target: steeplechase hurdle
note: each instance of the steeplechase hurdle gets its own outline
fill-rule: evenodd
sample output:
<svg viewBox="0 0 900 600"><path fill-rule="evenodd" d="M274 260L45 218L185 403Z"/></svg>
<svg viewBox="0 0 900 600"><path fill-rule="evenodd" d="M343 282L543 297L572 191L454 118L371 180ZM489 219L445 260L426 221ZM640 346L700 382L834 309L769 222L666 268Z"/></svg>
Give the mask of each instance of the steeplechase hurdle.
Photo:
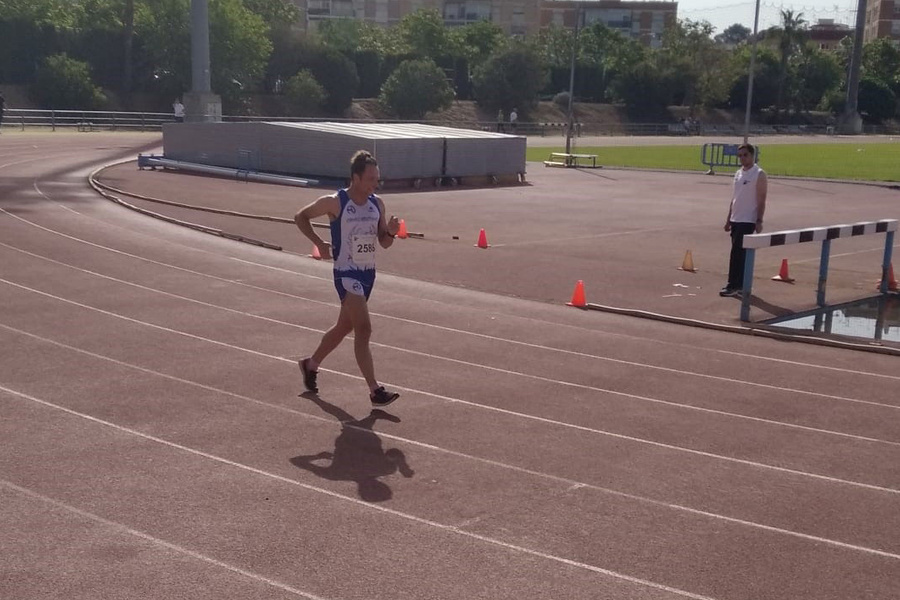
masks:
<svg viewBox="0 0 900 600"><path fill-rule="evenodd" d="M743 248L747 250L743 282L743 289L740 316L741 321L749 321L750 301L754 269L755 251L762 248L809 242L822 242L816 305L824 308L831 240L880 233L886 234L882 268L882 277L879 291L884 295L888 290L888 273L891 263L893 243L898 224L897 220L890 219L797 230L791 230L768 233L746 235L743 239Z"/></svg>

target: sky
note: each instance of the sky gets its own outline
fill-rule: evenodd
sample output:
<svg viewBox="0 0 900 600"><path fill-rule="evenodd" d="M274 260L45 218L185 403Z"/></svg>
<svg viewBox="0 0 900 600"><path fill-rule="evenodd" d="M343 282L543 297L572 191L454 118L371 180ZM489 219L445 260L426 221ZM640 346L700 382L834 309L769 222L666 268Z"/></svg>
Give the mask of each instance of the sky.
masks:
<svg viewBox="0 0 900 600"><path fill-rule="evenodd" d="M759 30L780 24L780 10L793 10L795 14L803 12L803 18L810 24L815 24L820 19L833 19L835 22L855 26L857 0L799 0L795 2L782 2L778 0L760 0ZM720 33L733 23L740 23L752 31L755 7L755 0L678 0L678 15L679 19L708 20L716 29L716 33Z"/></svg>

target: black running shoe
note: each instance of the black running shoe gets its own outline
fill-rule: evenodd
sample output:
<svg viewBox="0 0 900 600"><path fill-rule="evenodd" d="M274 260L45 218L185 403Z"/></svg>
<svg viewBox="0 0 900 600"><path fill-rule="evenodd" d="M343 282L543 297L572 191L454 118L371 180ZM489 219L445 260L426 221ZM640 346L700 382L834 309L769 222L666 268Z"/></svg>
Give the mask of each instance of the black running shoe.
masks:
<svg viewBox="0 0 900 600"><path fill-rule="evenodd" d="M309 392L318 393L317 382L317 371L308 370L308 365L309 359L304 359L298 362L301 371L303 375L304 386Z"/></svg>
<svg viewBox="0 0 900 600"><path fill-rule="evenodd" d="M387 406L399 398L400 394L396 392L388 392L383 386L378 388L370 395L370 399L373 406L380 407Z"/></svg>
<svg viewBox="0 0 900 600"><path fill-rule="evenodd" d="M733 288L726 286L720 290L719 295L723 297L741 297L741 289L737 288Z"/></svg>

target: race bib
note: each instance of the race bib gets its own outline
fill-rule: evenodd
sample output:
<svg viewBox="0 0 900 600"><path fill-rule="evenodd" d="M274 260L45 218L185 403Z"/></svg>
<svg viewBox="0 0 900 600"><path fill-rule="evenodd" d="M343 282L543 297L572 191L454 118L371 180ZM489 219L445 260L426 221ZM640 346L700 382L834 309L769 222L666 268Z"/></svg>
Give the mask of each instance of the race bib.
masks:
<svg viewBox="0 0 900 600"><path fill-rule="evenodd" d="M372 235L356 235L351 237L351 257L353 261L357 266L374 268L375 264L376 236Z"/></svg>

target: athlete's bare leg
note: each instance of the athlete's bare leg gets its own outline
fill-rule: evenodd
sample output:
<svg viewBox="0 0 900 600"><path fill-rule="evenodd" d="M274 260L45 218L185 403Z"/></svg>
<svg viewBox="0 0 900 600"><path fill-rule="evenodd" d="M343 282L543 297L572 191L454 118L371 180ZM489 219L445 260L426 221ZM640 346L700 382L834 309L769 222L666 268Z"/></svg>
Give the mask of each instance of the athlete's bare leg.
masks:
<svg viewBox="0 0 900 600"><path fill-rule="evenodd" d="M364 296L347 293L342 306L342 315L346 311L352 324L352 329L354 336L354 350L357 362L361 372L371 390L375 390L378 386L375 376L373 360L369 346L372 329L366 298Z"/></svg>

